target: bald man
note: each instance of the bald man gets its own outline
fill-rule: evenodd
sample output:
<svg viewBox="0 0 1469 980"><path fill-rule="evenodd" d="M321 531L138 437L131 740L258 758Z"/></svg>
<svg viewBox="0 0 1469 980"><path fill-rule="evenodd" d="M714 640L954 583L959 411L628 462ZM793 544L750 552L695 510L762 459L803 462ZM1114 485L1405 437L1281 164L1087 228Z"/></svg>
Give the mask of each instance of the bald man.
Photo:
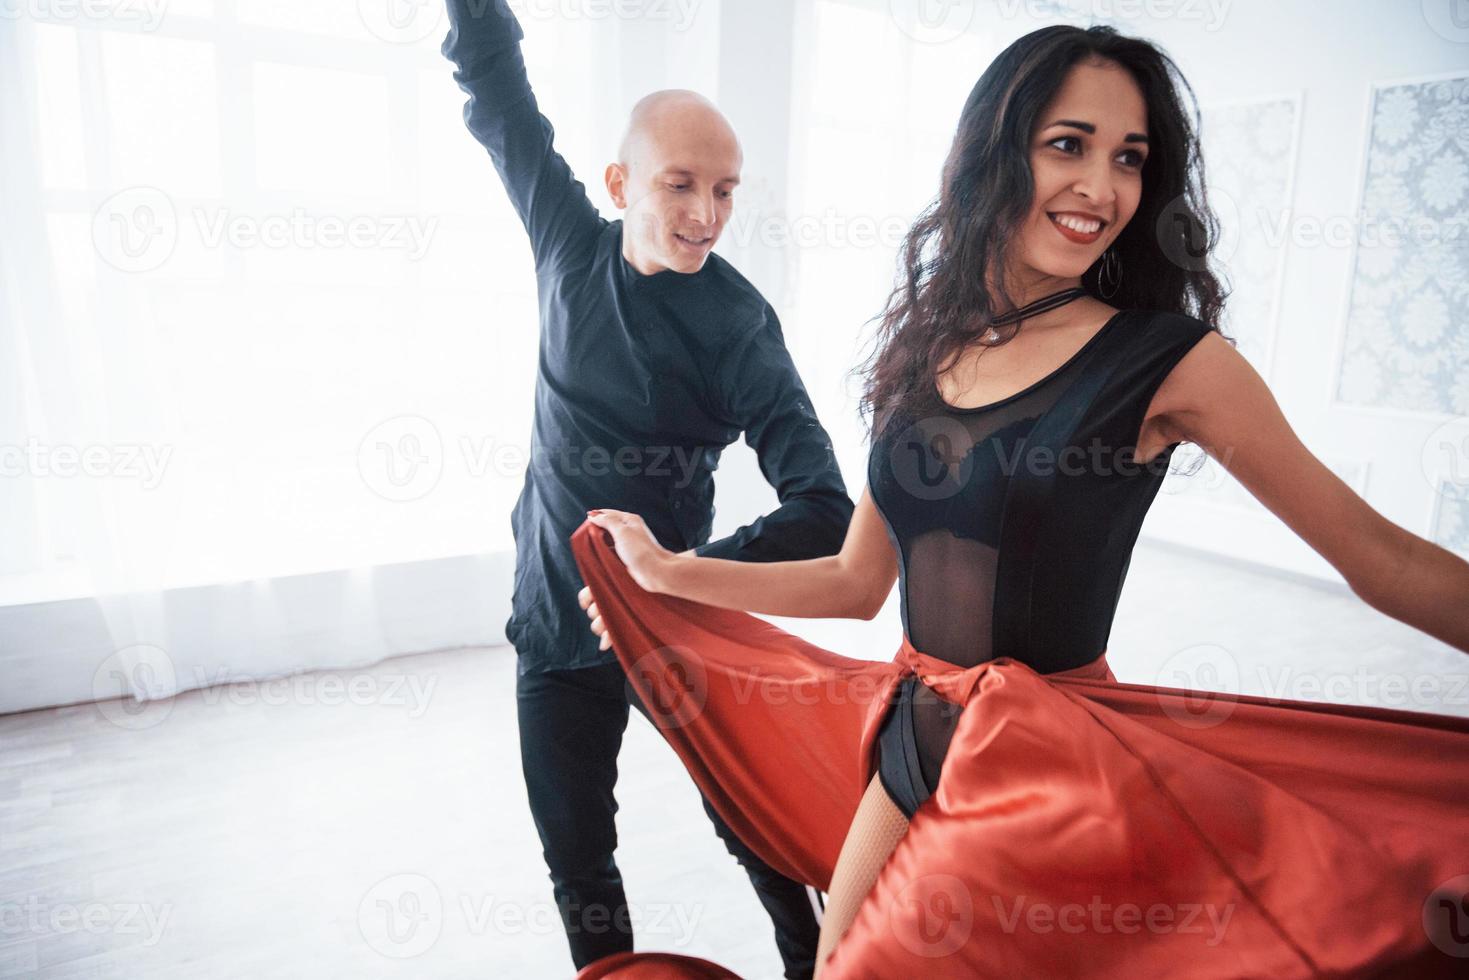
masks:
<svg viewBox="0 0 1469 980"><path fill-rule="evenodd" d="M530 238L540 295L540 347L530 465L511 519L517 547L512 612L505 630L518 655L517 705L523 775L575 966L633 947L630 915L615 858L616 761L631 703L645 714L612 651L600 651L576 598L581 585L568 540L591 508L608 507L639 513L664 547L722 558L762 561L816 558L839 552L853 509L830 444L786 349L776 313L755 288L711 250L730 216L743 159L731 125L707 99L687 91L658 91L638 102L604 182L623 218L610 221L599 215L553 145L553 128L537 109L518 46L523 33L502 0L452 0L444 54L456 64L455 79L469 97L464 113L470 131L486 147ZM772 919L787 978L812 976L819 929L811 891L776 873L738 840L705 800L704 806L727 848L744 868ZM779 508L723 538L710 542L714 472L722 451L743 433L780 500Z"/></svg>

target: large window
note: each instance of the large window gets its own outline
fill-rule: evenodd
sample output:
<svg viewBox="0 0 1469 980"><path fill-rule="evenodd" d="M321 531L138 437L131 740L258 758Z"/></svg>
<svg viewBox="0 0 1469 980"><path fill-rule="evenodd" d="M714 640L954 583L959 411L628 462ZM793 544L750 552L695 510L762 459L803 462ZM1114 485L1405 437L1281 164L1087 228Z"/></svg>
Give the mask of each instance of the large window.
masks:
<svg viewBox="0 0 1469 980"><path fill-rule="evenodd" d="M451 65L437 51L447 28L441 3L262 0L171 0L167 3L22 4L0 24L14 56L3 97L10 122L0 148L6 180L4 268L6 352L0 385L19 393L0 412L7 481L5 538L19 542L0 569L0 603L290 574L511 547L509 517L528 453L537 334L535 287L528 247L487 155L465 130ZM595 22L542 17L525 23L529 71L564 154L588 177L614 88L590 84L598 51L616 35Z"/></svg>
<svg viewBox="0 0 1469 980"><path fill-rule="evenodd" d="M867 349L868 321L880 311L894 281L898 248L913 220L938 191L940 170L968 93L999 48L977 23L962 31L924 15L923 5L875 0L815 0L800 20L797 41L798 100L793 109L791 227L795 281L793 312L801 327L794 340L810 363L836 364L835 352L845 352L844 364L854 363ZM840 451L855 496L865 469L865 448L856 409L861 384L829 370L807 378Z"/></svg>

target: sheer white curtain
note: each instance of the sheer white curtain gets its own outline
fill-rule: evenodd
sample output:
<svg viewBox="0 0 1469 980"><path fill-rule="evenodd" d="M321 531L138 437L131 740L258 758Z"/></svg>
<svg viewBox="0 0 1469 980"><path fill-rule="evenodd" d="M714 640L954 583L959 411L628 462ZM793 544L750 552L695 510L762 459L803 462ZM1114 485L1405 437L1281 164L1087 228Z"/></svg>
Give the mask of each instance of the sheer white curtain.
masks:
<svg viewBox="0 0 1469 980"><path fill-rule="evenodd" d="M0 673L0 712L119 694L158 695L222 679L368 661L398 652L501 640L510 584L510 513L527 457L537 334L535 285L525 241L488 158L461 124L462 98L438 49L447 27L441 3L362 0L139 0L135 3L23 5L0 23L0 228ZM565 154L595 193L626 101L612 71L621 30L615 19L556 17L554 8L521 5L531 77Z"/></svg>
<svg viewBox="0 0 1469 980"><path fill-rule="evenodd" d="M790 229L793 294L790 320L798 326L799 356L826 368L807 377L822 420L827 421L854 499L865 482L866 440L856 411L861 383L831 369L833 351L848 352L840 363L852 366L866 350L870 319L880 312L894 282L898 248L917 216L938 191L941 168L970 89L1005 44L969 4L937 4L924 0L817 0L801 8L796 34L798 75L792 116Z"/></svg>

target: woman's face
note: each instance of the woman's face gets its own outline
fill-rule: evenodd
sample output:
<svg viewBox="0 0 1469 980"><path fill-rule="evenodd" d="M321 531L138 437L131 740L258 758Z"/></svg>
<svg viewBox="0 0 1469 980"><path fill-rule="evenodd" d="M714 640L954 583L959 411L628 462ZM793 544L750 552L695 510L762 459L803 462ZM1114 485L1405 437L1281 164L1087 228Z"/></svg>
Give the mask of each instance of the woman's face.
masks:
<svg viewBox="0 0 1469 980"><path fill-rule="evenodd" d="M1113 61L1073 65L1057 94L1042 113L1031 138L1030 161L1036 191L1031 210L1021 228L1015 253L1019 286L1080 277L1116 239L1137 210L1142 188L1142 167L1148 151L1146 106L1143 93L1128 71Z"/></svg>

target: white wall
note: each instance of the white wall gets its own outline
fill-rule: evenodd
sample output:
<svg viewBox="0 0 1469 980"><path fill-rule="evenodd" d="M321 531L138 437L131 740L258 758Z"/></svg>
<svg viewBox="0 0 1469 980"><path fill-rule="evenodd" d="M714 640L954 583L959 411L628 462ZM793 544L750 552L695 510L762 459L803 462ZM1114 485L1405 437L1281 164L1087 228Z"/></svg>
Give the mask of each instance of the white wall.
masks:
<svg viewBox="0 0 1469 980"><path fill-rule="evenodd" d="M963 98L992 56L1016 37L1046 24L1103 22L1158 42L1172 55L1197 95L1204 114L1206 169L1221 217L1233 227L1225 242L1225 272L1235 287L1225 328L1264 377L1304 443L1386 517L1416 533L1468 551L1455 501L1439 491L1440 480L1469 493L1469 386L1406 410L1387 403L1348 404L1337 397L1345 338L1374 85L1469 70L1469 30L1454 29L1447 3L1187 2L957 3L919 6L916 0L820 0L796 5L795 70L738 74L741 100L777 104L791 84L788 214L815 220L835 200L843 222L909 217L937 187L937 170ZM852 362L863 320L879 310L894 271L890 242L859 248L825 235L813 246L784 249L787 275L780 279L787 335L824 422L835 435L853 498L862 490L866 447L856 420L856 387L839 376ZM1170 478L1149 517L1143 536L1342 586L1340 575L1213 462L1188 479ZM1469 283L1459 282L1449 307L1449 325L1436 353L1469 368ZM744 499L721 510L716 531L774 498L766 493L754 507ZM1332 244L1311 230L1323 226L1346 234ZM1469 208L1468 190L1454 215L1461 222ZM1391 342L1375 353L1391 359L1399 345ZM1427 469L1421 459L1447 447ZM754 3L739 16L762 17Z"/></svg>

